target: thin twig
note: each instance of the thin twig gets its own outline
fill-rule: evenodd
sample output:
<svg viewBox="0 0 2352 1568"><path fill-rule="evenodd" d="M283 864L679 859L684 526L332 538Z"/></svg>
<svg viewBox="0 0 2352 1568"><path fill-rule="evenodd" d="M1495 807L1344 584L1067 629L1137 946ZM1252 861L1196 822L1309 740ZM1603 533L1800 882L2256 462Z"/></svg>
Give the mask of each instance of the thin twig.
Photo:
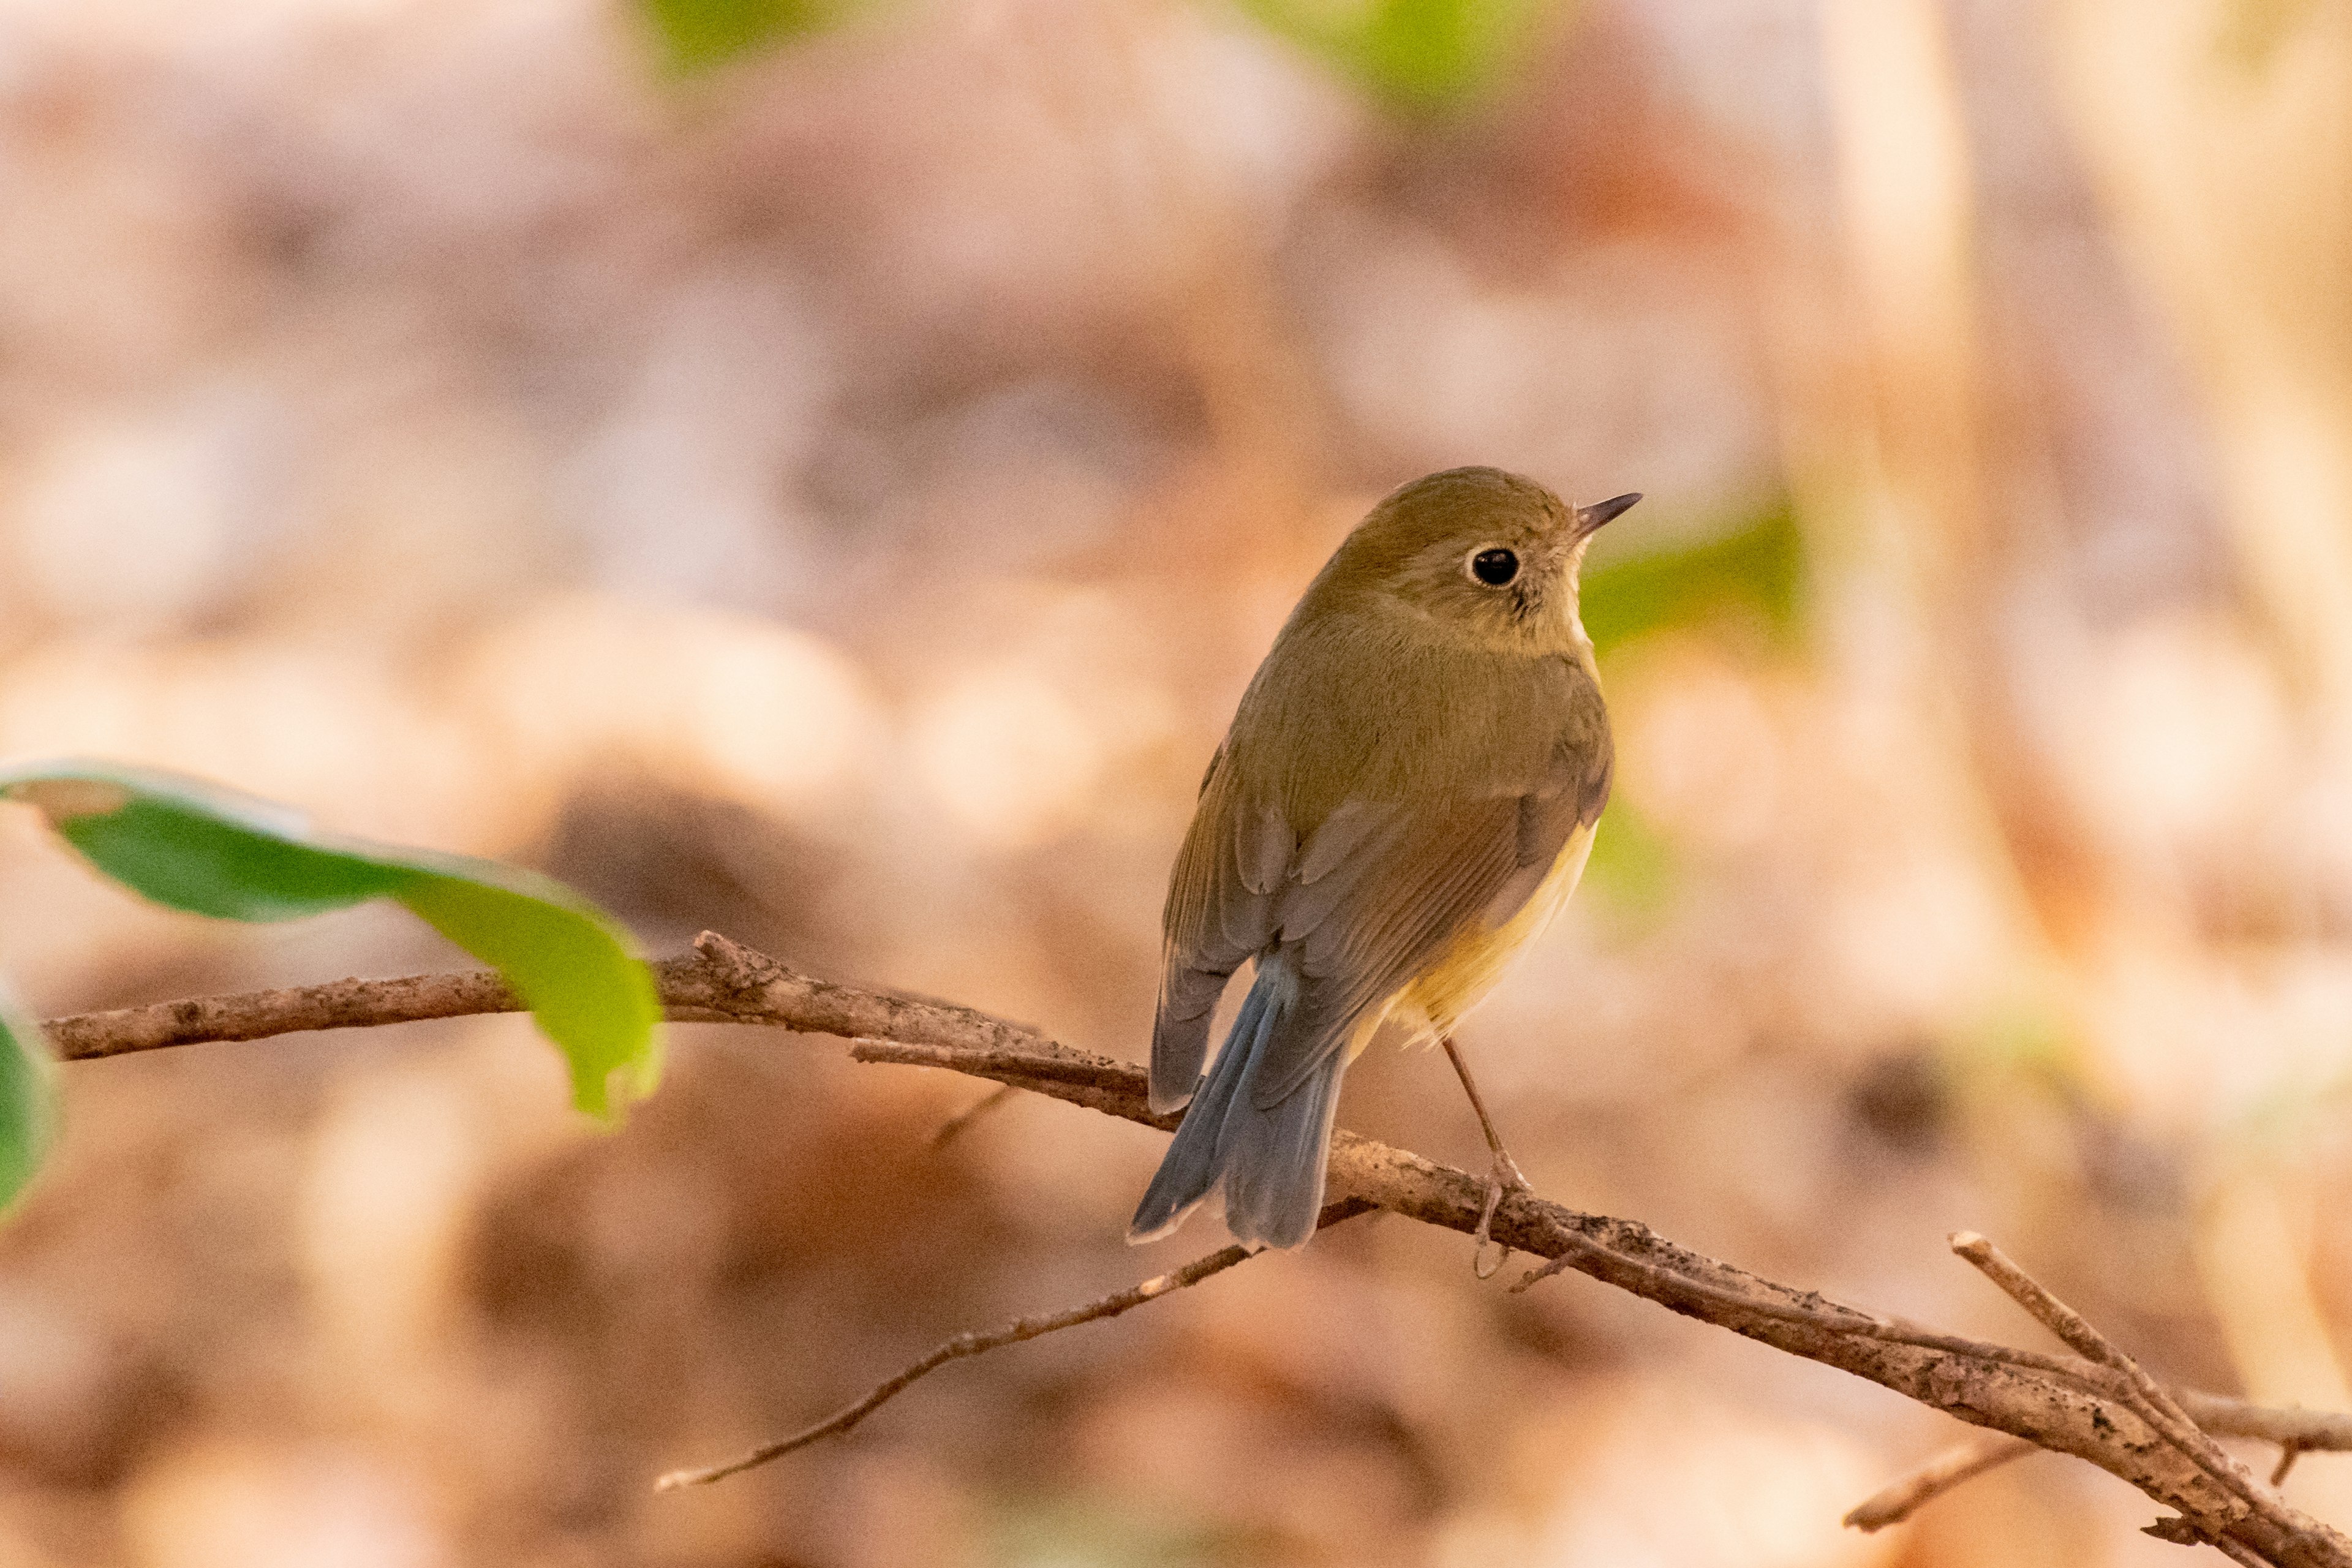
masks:
<svg viewBox="0 0 2352 1568"><path fill-rule="evenodd" d="M2283 1486L2304 1449L2299 1441L2290 1440L2282 1445L2279 1457L2269 1479L2269 1484L2274 1489Z"/></svg>
<svg viewBox="0 0 2352 1568"><path fill-rule="evenodd" d="M934 1152L943 1149L978 1119L1003 1103L1016 1092L1014 1085L1000 1084L982 1097L949 1118L934 1131L929 1141L929 1147Z"/></svg>
<svg viewBox="0 0 2352 1568"><path fill-rule="evenodd" d="M2036 1446L2026 1439L2001 1435L1979 1437L1944 1453L1906 1476L1885 1486L1845 1514L1843 1525L1870 1533L1904 1521L1928 1501L1995 1468L2038 1450Z"/></svg>
<svg viewBox="0 0 2352 1568"><path fill-rule="evenodd" d="M1979 1269L2078 1354L2123 1373L2137 1391L2184 1426L2194 1423L2134 1360L2113 1344L2075 1310L2038 1282L1983 1235L1964 1230L1949 1237L1950 1249Z"/></svg>
<svg viewBox="0 0 2352 1568"><path fill-rule="evenodd" d="M712 1483L758 1467L829 1436L845 1434L917 1381L948 1363L1088 1322L1109 1319L1218 1274L1260 1254L1261 1247L1234 1244L1140 1283L1076 1308L1019 1320L990 1332L966 1331L940 1344L840 1412L790 1436L760 1447L731 1461L707 1468L677 1470L664 1475L655 1483L657 1491ZM1346 1200L1327 1206L1318 1218L1318 1229L1370 1211L1374 1205L1360 1200Z"/></svg>

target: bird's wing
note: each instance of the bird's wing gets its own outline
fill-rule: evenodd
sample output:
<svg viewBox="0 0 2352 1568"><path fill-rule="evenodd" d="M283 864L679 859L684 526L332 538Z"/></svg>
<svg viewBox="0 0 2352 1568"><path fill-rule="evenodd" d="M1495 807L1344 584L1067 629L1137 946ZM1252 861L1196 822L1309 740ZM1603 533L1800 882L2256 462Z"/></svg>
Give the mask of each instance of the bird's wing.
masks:
<svg viewBox="0 0 2352 1568"><path fill-rule="evenodd" d="M1164 922L1163 974L1152 1052L1150 1097L1155 1110L1175 1110L1190 1097L1206 1058L1211 1018L1226 982L1243 962L1277 946L1296 949L1304 986L1295 1026L1286 1027L1258 1069L1254 1098L1267 1106L1290 1094L1360 1018L1426 967L1474 921L1503 924L1532 897L1577 826L1597 818L1609 789L1610 743L1605 716L1589 674L1563 658L1531 673L1528 685L1490 689L1493 720L1532 740L1507 776L1474 794L1454 784L1412 799L1379 782L1397 775L1370 754L1358 761L1361 789L1341 796L1302 839L1284 810L1286 779L1248 776L1225 750L1213 762L1171 879ZM1360 738L1389 740L1370 725Z"/></svg>
<svg viewBox="0 0 2352 1568"><path fill-rule="evenodd" d="M1297 856L1297 841L1279 806L1268 798L1247 796L1220 748L1204 778L1196 811L1171 876L1164 918L1163 970L1150 1062L1150 1100L1155 1110L1172 1110L1189 1100L1205 1060L1211 1018L1227 981L1241 963L1270 945L1275 929L1273 902Z"/></svg>
<svg viewBox="0 0 2352 1568"><path fill-rule="evenodd" d="M1339 1048L1356 1023L1433 963L1473 924L1494 928L1506 923L1523 908L1551 870L1574 831L1596 820L1607 795L1610 768L1605 734L1596 758L1587 747L1559 747L1551 774L1536 789L1480 798L1380 806L1350 802L1307 845L1300 868L1321 858L1319 877L1295 879L1275 901L1280 941L1296 945L1305 985L1302 1025L1275 1039L1259 1067L1253 1097L1261 1107L1278 1103L1309 1077L1329 1051ZM1324 855L1324 837L1335 826L1349 828L1347 846Z"/></svg>

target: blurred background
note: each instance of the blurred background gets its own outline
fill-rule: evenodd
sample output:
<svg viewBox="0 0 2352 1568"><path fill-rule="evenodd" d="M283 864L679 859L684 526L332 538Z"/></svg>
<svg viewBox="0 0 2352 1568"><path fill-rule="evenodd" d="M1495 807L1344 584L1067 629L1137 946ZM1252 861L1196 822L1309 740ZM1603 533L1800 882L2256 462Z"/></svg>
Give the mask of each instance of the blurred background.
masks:
<svg viewBox="0 0 2352 1568"><path fill-rule="evenodd" d="M1985 1229L2167 1376L2276 1401L2350 1406L2352 1147L2352 7L2326 0L4 0L0 34L0 757L86 752L182 768L303 805L334 828L538 865L608 902L660 952L713 926L823 975L954 997L1133 1059L1148 1037L1162 884L1206 757L1297 592L1372 498L1426 469L1475 461L1521 468L1578 500L1645 490L1587 575L1621 758L1586 892L1465 1035L1509 1141L1543 1193L1845 1300L2026 1344L2035 1331L1943 1247L1949 1228ZM1964 1429L1885 1393L1568 1278L1520 1297L1474 1280L1463 1237L1374 1217L1125 1319L957 1364L839 1441L707 1491L656 1497L649 1480L817 1419L950 1333L1084 1300L1218 1246L1212 1219L1139 1252L1120 1234L1162 1138L1053 1102L1013 1101L931 1146L982 1085L845 1060L835 1041L680 1027L664 1091L611 1135L569 1113L557 1058L511 1017L188 1049L70 1068L64 1150L0 1237L0 1564L215 1568L1513 1563L1727 1568L2172 1563L2137 1493L2068 1460L2025 1460L1877 1538L1839 1531L1844 1509ZM15 811L0 812L0 970L41 1014L457 962L396 911L256 931L156 912L100 884ZM1349 1080L1345 1124L1479 1169L1483 1147L1442 1057L1367 1057ZM2352 1527L2352 1460L2316 1457L2289 1495Z"/></svg>

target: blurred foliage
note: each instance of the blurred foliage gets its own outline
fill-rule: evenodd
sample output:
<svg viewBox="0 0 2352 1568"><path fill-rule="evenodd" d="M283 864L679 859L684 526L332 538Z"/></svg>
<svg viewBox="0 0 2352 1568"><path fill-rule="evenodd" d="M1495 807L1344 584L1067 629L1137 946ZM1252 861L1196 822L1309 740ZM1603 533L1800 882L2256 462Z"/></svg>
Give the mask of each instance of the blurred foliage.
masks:
<svg viewBox="0 0 2352 1568"><path fill-rule="evenodd" d="M1670 906L1676 889L1676 863L1671 841L1628 802L1620 797L1610 803L1597 829L1581 885L1588 895L1597 895L1615 916L1636 927L1647 924Z"/></svg>
<svg viewBox="0 0 2352 1568"><path fill-rule="evenodd" d="M1748 614L1779 638L1791 638L1799 628L1804 565L1803 537L1790 505L1781 499L1734 531L1692 543L1590 565L1581 577L1580 614L1597 653L1604 656L1624 644L1649 633L1691 627L1732 614Z"/></svg>
<svg viewBox="0 0 2352 1568"><path fill-rule="evenodd" d="M2021 992L1988 1005L1960 1028L1951 1042L1952 1064L1982 1089L1997 1098L2024 1092L2072 1101L2084 1085L2084 1043L2059 1005L2049 997Z"/></svg>
<svg viewBox="0 0 2352 1568"><path fill-rule="evenodd" d="M1599 655L1605 656L1643 637L1664 632L1699 630L1729 618L1760 624L1775 639L1790 640L1800 629L1804 560L1802 535L1789 502L1782 499L1731 531L1694 542L1588 567L1583 575L1580 612ZM1673 843L1622 797L1609 805L1583 881L1620 916L1642 925L1664 911L1676 891L1676 863Z"/></svg>
<svg viewBox="0 0 2352 1568"><path fill-rule="evenodd" d="M1442 111L1484 98L1530 55L1545 24L1566 9L1559 0L1240 0L1243 10L1257 23L1326 62L1394 108L1421 112ZM644 10L674 68L686 72L701 70L837 25L850 11L849 0L642 0Z"/></svg>
<svg viewBox="0 0 2352 1568"><path fill-rule="evenodd" d="M21 1016L5 994L0 993L0 1206L8 1204L23 1190L45 1157L55 1131L56 1107L51 1062L37 1026Z"/></svg>
<svg viewBox="0 0 2352 1568"><path fill-rule="evenodd" d="M1453 108L1484 96L1529 57L1544 24L1565 9L1552 0L1240 0L1244 10L1264 26L1320 58L1392 106L1425 112Z"/></svg>
<svg viewBox="0 0 2352 1568"><path fill-rule="evenodd" d="M1221 1538L1220 1532L1194 1520L1177 1521L1153 1517L1087 1493L1016 1496L1004 1500L992 1521L988 1559L1007 1568L1071 1568L1079 1564L1116 1565L1119 1568L1172 1568L1236 1560L1246 1556L1246 1543Z"/></svg>
<svg viewBox="0 0 2352 1568"><path fill-rule="evenodd" d="M821 30L840 21L848 6L825 0L644 0L645 11L674 67L683 71L707 69L754 50Z"/></svg>
<svg viewBox="0 0 2352 1568"><path fill-rule="evenodd" d="M43 763L0 773L0 794L32 805L98 869L152 900L187 912L244 921L277 921L320 913L383 896L399 901L467 952L499 969L568 1061L577 1107L602 1119L614 1114L610 1080L622 1074L622 1103L650 1094L659 1074L658 1002L651 978L621 927L561 883L495 863L319 836L286 808L174 775L101 763Z"/></svg>

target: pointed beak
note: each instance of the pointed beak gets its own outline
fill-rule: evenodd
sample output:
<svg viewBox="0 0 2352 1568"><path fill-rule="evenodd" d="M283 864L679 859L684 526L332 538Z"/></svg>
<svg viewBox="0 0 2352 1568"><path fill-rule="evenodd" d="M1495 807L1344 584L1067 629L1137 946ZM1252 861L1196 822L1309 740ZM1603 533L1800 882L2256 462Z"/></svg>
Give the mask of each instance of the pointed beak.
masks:
<svg viewBox="0 0 2352 1568"><path fill-rule="evenodd" d="M1621 495L1595 504L1577 509L1574 515L1573 541L1581 542L1643 499L1639 492Z"/></svg>

